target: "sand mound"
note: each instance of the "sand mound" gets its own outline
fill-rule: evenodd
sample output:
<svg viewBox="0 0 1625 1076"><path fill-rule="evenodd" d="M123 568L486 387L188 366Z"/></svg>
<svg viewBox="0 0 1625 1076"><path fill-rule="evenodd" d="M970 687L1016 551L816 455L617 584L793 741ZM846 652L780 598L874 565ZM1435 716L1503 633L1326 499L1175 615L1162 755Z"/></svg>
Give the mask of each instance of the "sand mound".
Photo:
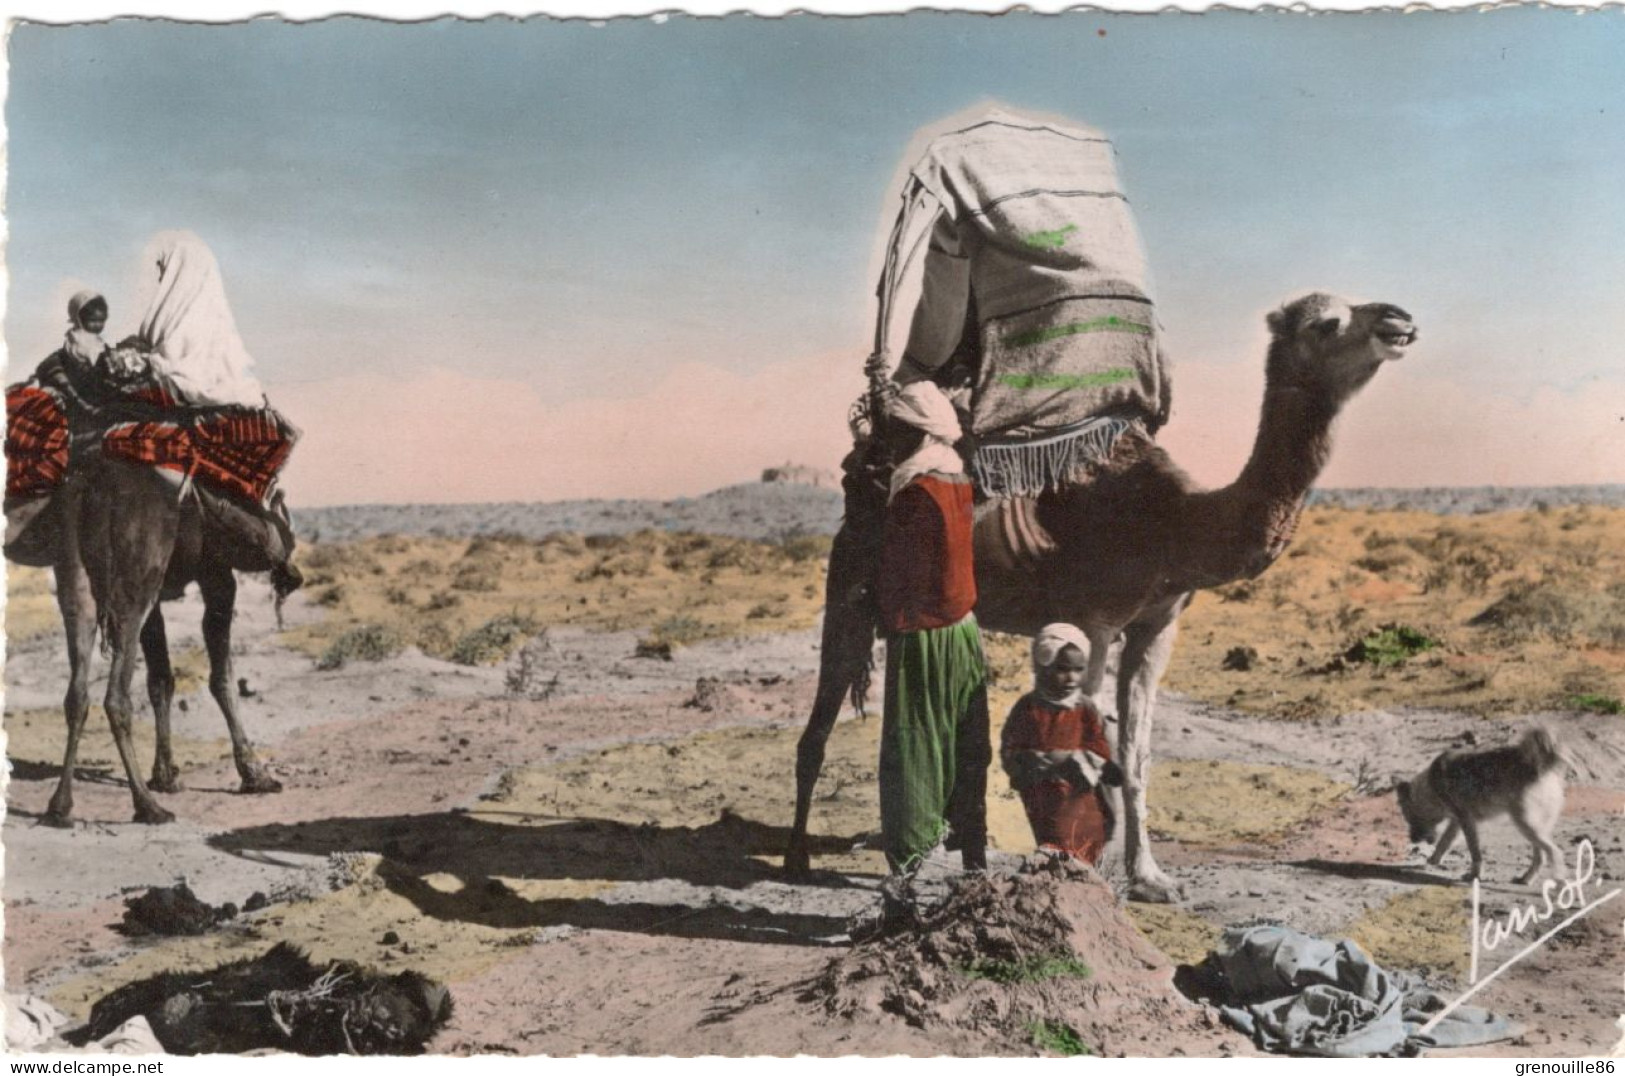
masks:
<svg viewBox="0 0 1625 1076"><path fill-rule="evenodd" d="M805 1000L821 1001L829 1015L869 1022L897 1018L917 1028L972 1032L1009 1049L1109 1055L1128 1053L1212 1054L1233 1046L1236 1038L1219 1028L1215 1016L1183 998L1174 988L1172 963L1146 941L1118 906L1112 892L1091 869L1074 861L1033 857L1014 874L968 875L955 880L944 903L915 913L912 921L835 959L813 983Z"/></svg>

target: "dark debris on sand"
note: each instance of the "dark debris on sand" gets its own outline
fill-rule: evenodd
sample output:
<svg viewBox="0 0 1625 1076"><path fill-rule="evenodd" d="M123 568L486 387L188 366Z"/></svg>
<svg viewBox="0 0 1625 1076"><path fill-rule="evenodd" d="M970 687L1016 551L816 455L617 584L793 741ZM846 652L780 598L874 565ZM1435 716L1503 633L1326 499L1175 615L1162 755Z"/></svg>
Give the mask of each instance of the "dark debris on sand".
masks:
<svg viewBox="0 0 1625 1076"><path fill-rule="evenodd" d="M237 917L238 908L230 902L217 907L202 902L184 882L168 887L154 887L137 896L125 899L126 909L117 930L128 936L158 935L165 936L202 935L222 922Z"/></svg>
<svg viewBox="0 0 1625 1076"><path fill-rule="evenodd" d="M407 1055L423 1053L426 1042L451 1018L452 1000L446 987L413 971L386 976L346 961L316 965L298 948L283 942L263 955L192 973L165 973L121 987L95 1002L88 1025L66 1036L75 1045L99 1039L135 1016L145 1016L164 1050L177 1054L239 1053L272 1049L307 1055Z"/></svg>

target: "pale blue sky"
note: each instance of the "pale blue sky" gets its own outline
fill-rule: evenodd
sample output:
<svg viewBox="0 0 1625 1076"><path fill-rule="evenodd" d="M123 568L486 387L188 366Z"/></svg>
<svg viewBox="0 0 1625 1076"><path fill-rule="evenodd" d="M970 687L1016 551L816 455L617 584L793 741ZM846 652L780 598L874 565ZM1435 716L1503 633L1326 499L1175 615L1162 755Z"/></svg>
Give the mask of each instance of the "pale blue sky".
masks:
<svg viewBox="0 0 1625 1076"><path fill-rule="evenodd" d="M215 247L244 336L270 389L355 373L408 373L433 366L526 383L544 405L630 393L679 362L702 361L743 376L758 365L846 349L859 361L869 338L870 258L889 180L914 129L987 98L1070 116L1110 133L1149 253L1175 358L1232 362L1252 355L1263 309L1312 286L1404 302L1422 321L1429 375L1513 397L1619 381L1625 319L1625 13L1534 10L1392 15L973 15L648 21L388 24L360 19L209 27L131 20L89 27L19 26L10 40L7 341L13 379L56 344L67 282L102 286L114 303L113 329L132 328L134 261L152 231L189 226Z"/></svg>

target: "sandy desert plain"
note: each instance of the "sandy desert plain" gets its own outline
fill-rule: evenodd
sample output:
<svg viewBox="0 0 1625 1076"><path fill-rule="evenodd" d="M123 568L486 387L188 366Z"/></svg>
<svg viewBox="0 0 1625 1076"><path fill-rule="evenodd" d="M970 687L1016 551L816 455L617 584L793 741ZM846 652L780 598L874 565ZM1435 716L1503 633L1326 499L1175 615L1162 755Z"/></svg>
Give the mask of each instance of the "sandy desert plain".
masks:
<svg viewBox="0 0 1625 1076"><path fill-rule="evenodd" d="M1380 961L1456 993L1468 979L1469 897L1461 849L1438 871L1410 859L1391 784L1452 743L1504 743L1536 719L1554 729L1576 757L1558 843L1595 846L1594 894L1625 875L1625 489L1322 495L1286 556L1260 579L1201 594L1187 615L1157 711L1151 805L1157 857L1187 888L1183 905L1120 904L1100 888L1068 888L1069 943L1088 974L1005 982L965 961L968 924L948 924L939 945L851 947L846 922L873 907L885 864L876 848L878 703L838 724L814 807L814 874L793 883L778 870L793 794L794 745L816 682L824 560L840 511L838 494L809 485L749 484L688 501L320 510L303 515L305 587L278 630L264 581L245 576L233 643L244 721L285 791L239 796L221 719L206 691L195 593L166 612L182 678L176 724L184 790L161 798L179 820L161 829L136 825L99 706L82 750L74 829L36 827L61 766L66 665L47 573L9 569L4 719L11 769L5 826L5 990L41 996L77 1020L107 991L165 970L205 969L292 940L317 957L420 971L449 985L456 1013L429 1046L442 1054L1251 1054L1253 1046L1169 986L1172 965L1201 959L1225 926L1268 920L1358 941ZM1474 998L1525 1026L1521 1038L1468 1052L1501 1056L1606 1053L1620 1037L1625 911L1613 904L1569 927ZM208 903L270 901L196 937L128 938L117 931L126 897L183 879ZM1527 851L1504 821L1487 830L1486 918L1530 900L1512 881ZM996 865L1009 870L1033 849L1019 802L998 772L989 781ZM994 731L1028 682L1024 640L992 636ZM957 862L944 856L926 869L940 890ZM151 758L151 719L136 729L144 758ZM1122 887L1121 868L1106 862L1104 884Z"/></svg>

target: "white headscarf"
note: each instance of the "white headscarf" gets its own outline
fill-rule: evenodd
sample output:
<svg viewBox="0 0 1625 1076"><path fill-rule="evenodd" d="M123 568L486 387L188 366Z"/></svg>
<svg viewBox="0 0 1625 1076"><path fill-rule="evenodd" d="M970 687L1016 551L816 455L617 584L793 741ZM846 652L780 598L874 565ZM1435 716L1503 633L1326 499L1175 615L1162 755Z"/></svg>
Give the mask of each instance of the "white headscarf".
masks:
<svg viewBox="0 0 1625 1076"><path fill-rule="evenodd" d="M893 419L904 422L923 431L927 435L919 450L897 466L893 473L890 484L890 496L894 497L916 477L927 472L963 474L963 462L953 446L962 436L961 428L952 404L938 386L928 381L918 381L905 386L887 403L887 414Z"/></svg>
<svg viewBox="0 0 1625 1076"><path fill-rule="evenodd" d="M153 350L152 367L177 400L191 404L265 407L264 390L250 371L253 361L239 335L228 304L216 260L206 245L190 231L160 232L148 245L144 260L148 275L157 274L151 298L138 332Z"/></svg>
<svg viewBox="0 0 1625 1076"><path fill-rule="evenodd" d="M106 302L103 296L93 290L83 290L72 296L68 304L70 326L64 338L64 349L70 356L87 364L94 363L108 347L100 335L85 328L81 321L81 314L85 307L98 300Z"/></svg>
<svg viewBox="0 0 1625 1076"><path fill-rule="evenodd" d="M1074 646L1087 657L1089 650L1088 637L1078 628L1068 623L1060 622L1044 626L1034 638L1032 649L1032 657L1035 674L1047 669L1054 664L1061 652L1068 646ZM1081 687L1062 698L1051 698L1044 694L1041 677L1036 690L1045 701L1055 705L1074 706L1081 701Z"/></svg>

